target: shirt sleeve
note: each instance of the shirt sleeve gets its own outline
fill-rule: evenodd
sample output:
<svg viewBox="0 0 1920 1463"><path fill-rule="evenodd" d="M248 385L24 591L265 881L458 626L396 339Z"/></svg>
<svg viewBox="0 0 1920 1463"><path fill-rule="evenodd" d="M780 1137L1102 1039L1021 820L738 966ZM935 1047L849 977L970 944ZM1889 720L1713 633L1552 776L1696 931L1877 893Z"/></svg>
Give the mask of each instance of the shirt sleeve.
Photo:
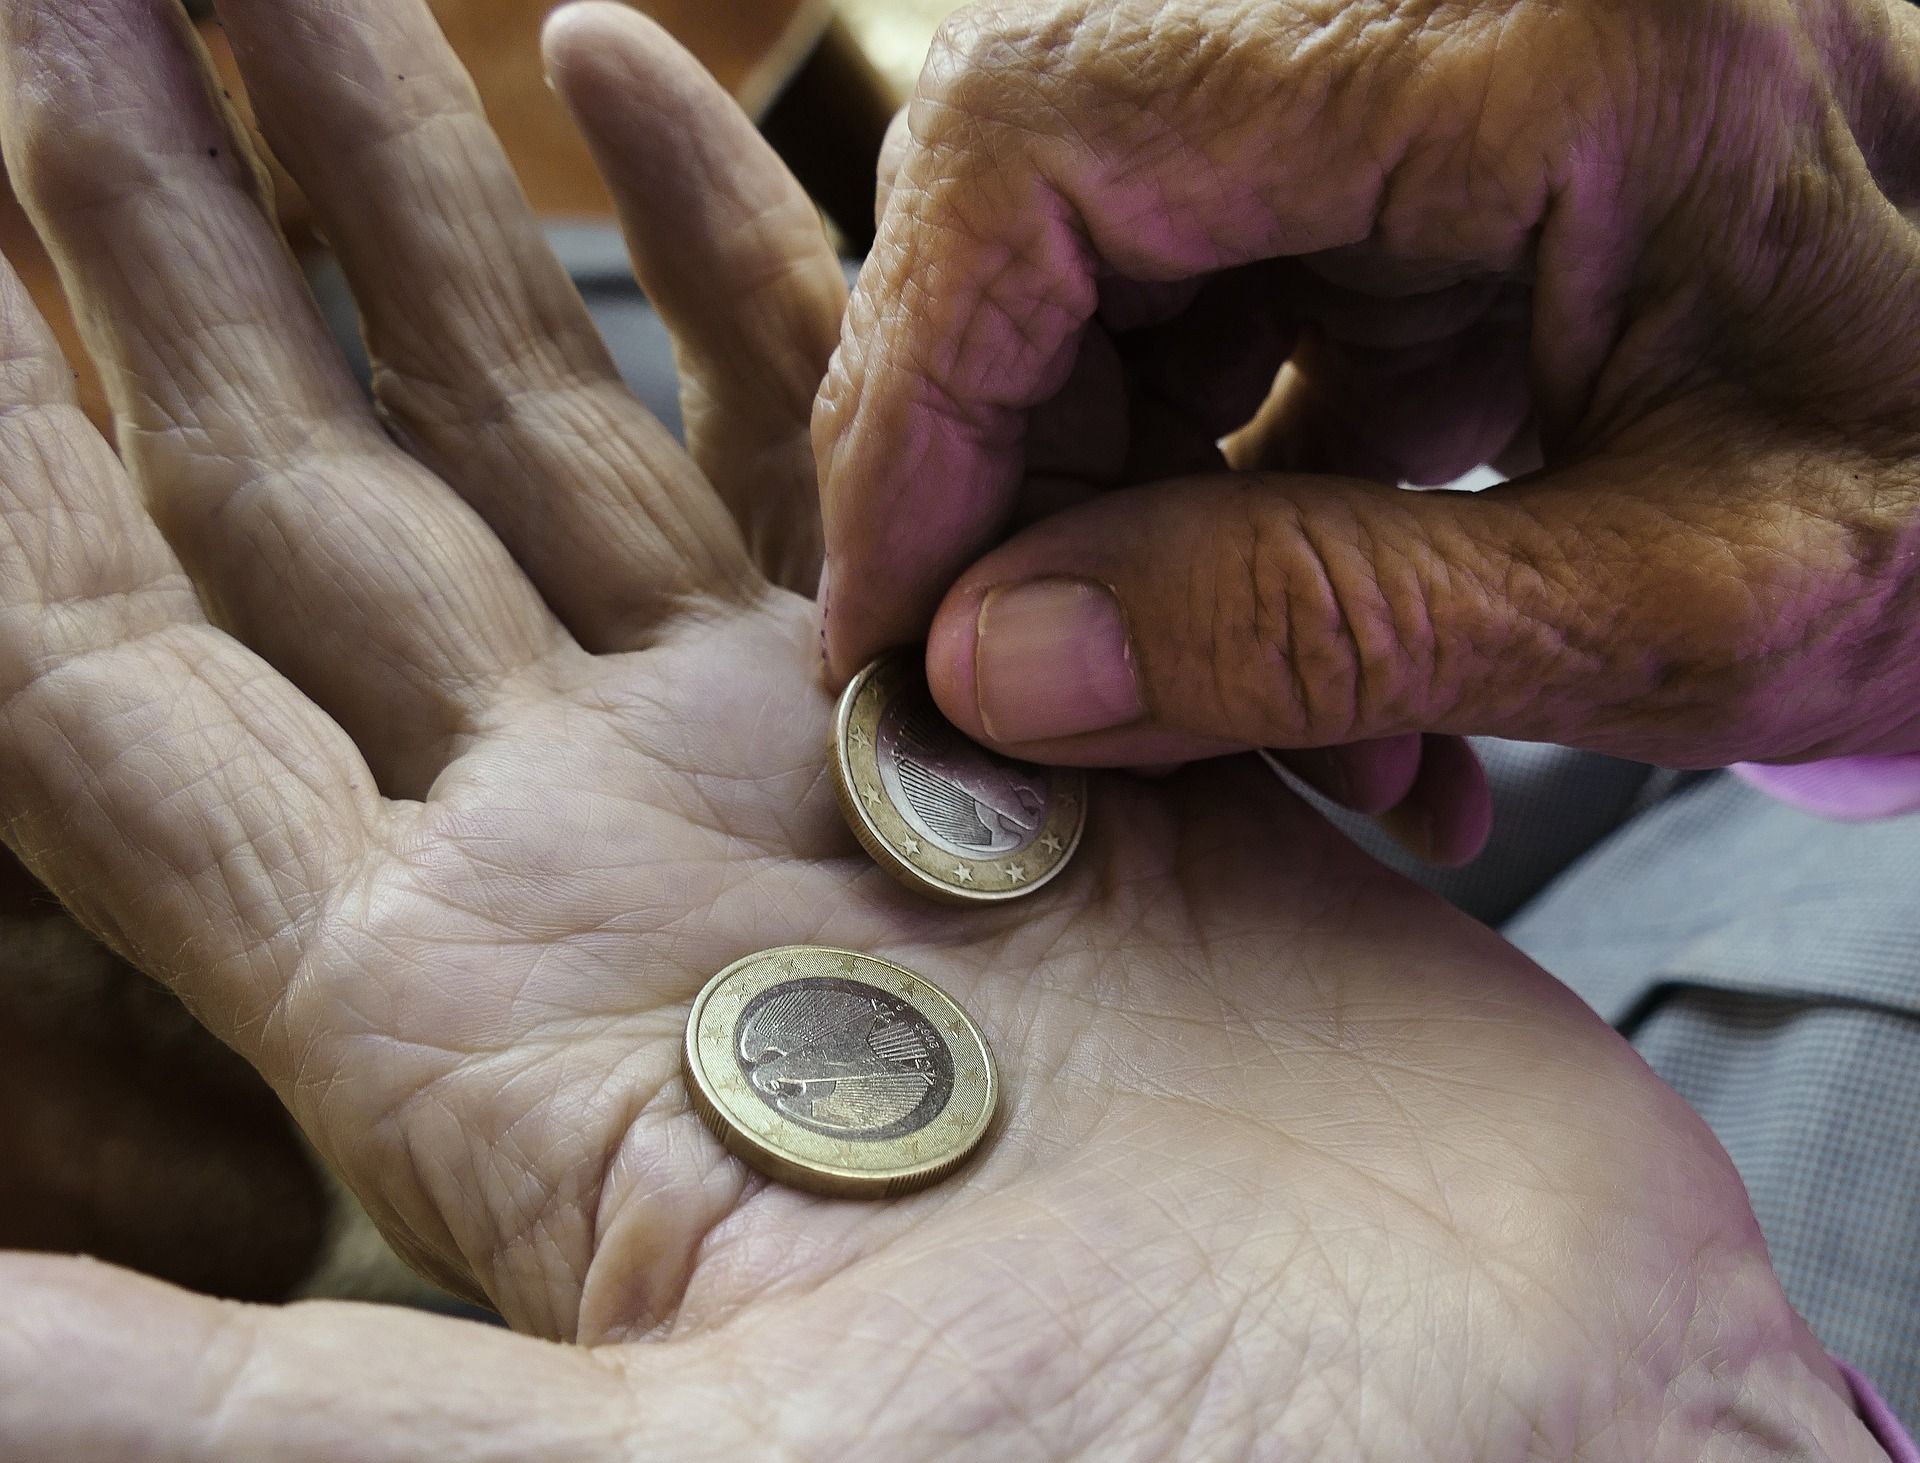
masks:
<svg viewBox="0 0 1920 1463"><path fill-rule="evenodd" d="M1887 1454L1892 1463L1920 1463L1920 1449L1870 1383L1859 1372L1836 1360L1837 1365L1853 1391L1857 1413Z"/></svg>
<svg viewBox="0 0 1920 1463"><path fill-rule="evenodd" d="M1801 810L1841 821L1866 821L1920 811L1920 755L1844 758L1791 766L1740 764L1732 770L1758 788Z"/></svg>

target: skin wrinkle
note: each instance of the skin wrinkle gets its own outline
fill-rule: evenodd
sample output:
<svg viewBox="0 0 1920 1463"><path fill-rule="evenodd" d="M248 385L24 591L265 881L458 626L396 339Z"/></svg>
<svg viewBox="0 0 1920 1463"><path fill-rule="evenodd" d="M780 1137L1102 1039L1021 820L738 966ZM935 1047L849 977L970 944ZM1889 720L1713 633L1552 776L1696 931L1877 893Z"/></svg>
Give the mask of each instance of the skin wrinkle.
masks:
<svg viewBox="0 0 1920 1463"><path fill-rule="evenodd" d="M545 347L524 342L504 329L468 331L475 337L461 353L403 340L391 311L367 312L375 398L383 415L438 468L459 464L478 443L504 437L511 446L524 421L541 419L542 406L557 405L550 415L559 420L567 404L584 404L601 391L626 399L609 361L574 362ZM414 302L423 317L420 327L462 334L454 324L465 311L443 299ZM487 365L477 368L462 358L468 354L485 357Z"/></svg>
<svg viewBox="0 0 1920 1463"><path fill-rule="evenodd" d="M331 420L342 426L369 418L345 370L311 369L323 327L309 299L268 289L265 269L281 264L279 255L265 263L247 236L265 224L251 203L243 203L244 216L234 220L215 212L219 199L207 199L208 213L189 222L178 219L167 205L181 194L204 194L188 174L154 185L145 201L172 233L141 252L138 266L118 266L112 276L116 298L146 300L133 325L97 310L83 310L83 319L97 348L151 351L154 392L143 398L124 395L131 383L110 378L122 419L139 420L144 402L160 428L182 428L189 414L183 402L225 400L229 429L256 413L269 421L267 432L253 435L255 451L279 437L287 411L296 430ZM183 304L163 279L165 259L203 250L233 261L236 292L243 300L260 290L283 298L289 319L299 324L298 346L272 338L225 301L194 301L191 320L166 316L153 329L140 329L155 309L179 310ZM157 224L141 218L138 198L115 207L104 200L96 212L133 213L132 220L117 220L109 226L145 239ZM106 268L91 251L67 256L106 276ZM85 237L95 232L78 221L60 223ZM290 396L273 392L291 382L301 388ZM211 436L217 418L200 424ZM254 369L235 371L234 365L250 361Z"/></svg>
<svg viewBox="0 0 1920 1463"><path fill-rule="evenodd" d="M1293 672L1295 693L1304 709L1309 688L1299 672L1301 649L1294 616L1286 612L1287 600L1269 601L1262 566L1268 562L1269 546L1262 542L1263 516L1249 498L1247 515L1244 566L1248 585L1249 633L1257 667L1277 653ZM1275 609L1285 624L1283 639L1275 634Z"/></svg>
<svg viewBox="0 0 1920 1463"><path fill-rule="evenodd" d="M166 136L145 136L135 148L124 134L109 126L93 148L75 147L71 139L101 125L102 109L78 105L80 98L57 82L48 87L17 78L13 109L25 115L31 145L9 149L9 169L20 177L22 191L31 196L36 217L73 233L152 222L152 215L170 216L167 205L179 192L202 193L210 176L256 212L266 212L249 145L240 131L222 125L215 154L197 140L165 151ZM194 303L217 310L223 302L207 298ZM201 220L197 226L209 226L216 220ZM52 145L57 136L65 145Z"/></svg>
<svg viewBox="0 0 1920 1463"><path fill-rule="evenodd" d="M356 179L387 176L390 157L398 156L402 174L409 161L434 150L439 139L426 136L438 128L473 133L481 102L469 79L419 56L403 60L395 43L366 34L351 51L338 37L323 37L299 9L275 18L306 33L310 55L341 79L341 89L328 93L338 129L333 149L306 149L304 132L268 124L262 128L273 151L306 174L329 172ZM283 56L300 54L290 47L265 48L255 44L255 30L235 27L235 48L246 64L284 71ZM456 213L443 216L442 224L472 223ZM491 131L475 153L484 156L491 152ZM408 69L404 83L393 69L394 63ZM356 102L349 111L342 104Z"/></svg>
<svg viewBox="0 0 1920 1463"><path fill-rule="evenodd" d="M1445 648L1436 632L1431 606L1440 602L1454 561L1437 553L1422 554L1378 533L1371 517L1357 512L1352 519L1355 551L1363 562L1382 566L1373 577L1382 605L1381 620L1388 641L1370 658L1363 653L1357 634L1352 696L1356 724L1363 724L1370 709L1391 704L1396 719L1415 727L1427 718L1444 717L1447 702L1435 680L1444 673ZM1427 679L1420 695L1410 696L1405 686L1410 670L1417 675L1424 668ZM1415 667L1405 664L1410 649L1415 654ZM1412 593L1399 588L1411 583Z"/></svg>
<svg viewBox="0 0 1920 1463"><path fill-rule="evenodd" d="M1130 1338L1133 1347L1149 1367L1167 1342L1176 1339L1185 1347L1194 1349L1195 1365L1185 1381L1176 1378L1172 1391L1158 1396L1152 1409L1136 1408L1132 1420L1144 1447L1158 1450L1144 1456L1169 1456L1165 1451L1191 1432L1199 1408L1188 1400L1204 1393L1212 1380L1219 1359L1237 1341L1234 1305L1212 1318L1215 1328L1212 1338L1196 1337L1193 1327L1177 1326L1169 1307L1162 1306L1142 1293L1141 1300L1149 1305L1149 1314L1158 1314L1158 1325L1141 1325ZM1105 1374L1110 1364L1095 1358L1097 1373ZM1118 1418L1109 1427L1109 1436L1126 1424Z"/></svg>
<svg viewBox="0 0 1920 1463"><path fill-rule="evenodd" d="M1054 370L1062 387L1072 364L1062 353L1063 342L1083 329L1096 303L1091 292L1077 292L1064 299L1030 299L1015 261L1009 261L999 276L984 283L979 294L987 307L969 322L956 350L968 354L970 335L1009 332L1012 352L1025 352L1038 359L1058 357ZM1044 195L1031 204L1029 215L1035 217L1041 234L1050 236L1057 250L1076 255L1082 247L1058 195ZM997 304L996 285L1009 276L1017 282L1008 290L1021 303L1018 309ZM979 385L988 389L1001 372L989 357L980 366ZM959 408L960 398L948 398L948 410Z"/></svg>
<svg viewBox="0 0 1920 1463"><path fill-rule="evenodd" d="M1406 553L1397 545L1379 538L1364 517L1357 520L1365 541L1364 554L1370 559L1397 564L1407 576L1430 587L1412 596L1393 634L1397 647L1415 647L1414 664L1387 659L1382 666L1396 686L1395 703L1406 708L1401 714L1411 723L1423 714L1446 720L1457 713L1459 686L1464 677L1454 662L1458 656L1491 659L1499 654L1499 647L1453 642L1435 620L1434 607L1463 597L1456 586L1461 579L1470 579L1480 566L1471 560L1457 569L1453 560L1436 555L1424 557ZM1422 678L1422 684L1410 695L1403 682L1411 675Z"/></svg>
<svg viewBox="0 0 1920 1463"><path fill-rule="evenodd" d="M593 1201L582 1208L590 1217L588 1259L579 1288L584 1296L589 1290L594 1266L604 1263L620 1208L633 1189L623 1175L654 1126L684 1125L693 1115L683 1086L670 1078L643 1101L630 1100L620 1121L623 1137L610 1146L589 1187ZM718 1203L704 1225L693 1227L677 1246L678 1260L664 1261L657 1246L643 1258L645 1291L622 1307L622 1318L612 1340L664 1340L674 1326L711 1236L724 1221L729 1207L745 1207L760 1181L736 1179L727 1186L734 1191L731 1205ZM664 1288L655 1283L664 1268L669 1278ZM590 1341L577 1327L572 1339ZM667 1105L666 1113L659 1110L663 1099ZM649 1192L648 1200L663 1197Z"/></svg>
<svg viewBox="0 0 1920 1463"><path fill-rule="evenodd" d="M205 493L212 507L186 505L170 490L154 495L163 504L172 499L177 510L167 516L188 557L199 559L220 553L220 541L197 542L227 516L236 520L227 531L251 537L265 531L274 535L274 546L288 562L298 553L313 554L317 545L333 548L332 538L322 538L312 528L329 493L308 484L353 476L349 458L335 450L322 470L296 453L279 463L243 458L227 460L233 479L222 489ZM488 647L477 637L464 636L460 618L445 625L442 655L430 678L412 674L414 667L396 658L389 663L431 696L456 723L446 734L455 735L503 679L525 672L532 664L573 648L556 626L532 627L518 653L529 658L524 665L508 654L488 667ZM208 480L206 457L193 459L193 467L161 465L135 448L129 458L144 461L147 479L183 484ZM471 600L466 623L499 623L514 616L492 613L476 597L486 586L448 585L447 595ZM378 643L359 642L370 654L396 656L396 652ZM377 471L384 453L370 450L364 472ZM350 554L336 555L344 570L354 567ZM174 437L179 430L170 428L160 435ZM181 512L193 514L183 522Z"/></svg>
<svg viewBox="0 0 1920 1463"><path fill-rule="evenodd" d="M502 1304L492 1299L502 1291L488 1286L490 1249L484 1240L473 1251L467 1248L444 1204L445 1193L463 1182L454 1162L448 1156L423 1151L410 1135L404 1135L398 1150L382 1167L397 1170L423 1198L397 1206L387 1199L388 1183L360 1196L384 1238L411 1268L455 1296L476 1305L497 1307L506 1321L533 1329L532 1320L552 1305L550 1298L537 1293L527 1302Z"/></svg>
<svg viewBox="0 0 1920 1463"><path fill-rule="evenodd" d="M1380 585L1352 581L1337 565L1336 547L1323 537L1323 527L1294 510L1281 510L1280 519L1293 532L1285 537L1293 541L1290 568L1306 570L1302 577L1328 611L1325 638L1342 651L1338 666L1296 664L1292 666L1293 692L1301 725L1313 729L1327 724L1328 735L1309 732L1315 740L1329 745L1341 741L1368 707L1369 655L1359 616L1360 604L1379 595ZM1344 704L1326 711L1316 708L1316 700L1324 706L1324 696L1316 695L1315 686L1337 683ZM1301 593L1289 585L1282 593L1296 602ZM1360 566L1361 575L1372 572L1369 566Z"/></svg>
<svg viewBox="0 0 1920 1463"><path fill-rule="evenodd" d="M571 1207L584 1202L587 1214L598 1199L597 1184L580 1193L556 1188L538 1208L520 1213L518 1223L510 1229L511 1238L497 1248L484 1269L494 1278L489 1288L561 1295L580 1291L587 1261L569 1257L568 1251L578 1252L591 1244L591 1234L585 1234L582 1216ZM578 1334L578 1319L549 1315L539 1331L550 1339L565 1339ZM514 1147L511 1129L488 1147L485 1166L497 1169L500 1149ZM511 1191L512 1184L495 1184L501 1191ZM524 1173L531 1165L516 1165ZM501 1275L513 1277L503 1284Z"/></svg>
<svg viewBox="0 0 1920 1463"><path fill-rule="evenodd" d="M1074 1346L1075 1358L1084 1374L1110 1376L1124 1361L1129 1348L1144 1348L1149 1358L1163 1349L1152 1341L1154 1318L1160 1317L1163 1329L1166 1324L1158 1297L1150 1292L1137 1263L1124 1267L1110 1263L1106 1271L1111 1287L1103 1291L1104 1309L1113 1309L1111 1298L1116 1290L1132 1296L1139 1306L1124 1325L1114 1325L1103 1329L1076 1315L1070 1325L1047 1288L1030 1283L1026 1269L1014 1269L1005 1276L1014 1286L1030 1291L1038 1309L1057 1318L1064 1334L1106 1335L1112 1338L1103 1345L1091 1345L1084 1339ZM1065 1389L1051 1406L1029 1419L1037 1435L1048 1412L1084 1408L1088 1394L1077 1389ZM1105 1247L1068 1225L1068 1232L1090 1254L1100 1254ZM1033 1349L1043 1351L1044 1343L1037 1340L1024 1343ZM1021 1411L1032 1413L1031 1403Z"/></svg>
<svg viewBox="0 0 1920 1463"><path fill-rule="evenodd" d="M136 659L145 654L145 647L150 644L164 648L169 640L179 639L182 630L191 635L205 627L176 624L150 627L115 645L107 646L83 655L69 654L65 660L38 670L27 683L9 695L5 704L8 715L15 714L15 705L28 696L37 694L51 700L59 699L53 694L58 681L85 674L97 678L99 674L98 660L117 658L130 649ZM198 657L181 654L178 658L183 669L198 679L200 689L218 692L218 688L206 679ZM299 766L289 763L279 769L300 781L305 782ZM211 770L203 775L210 781L217 781L220 773ZM114 771L114 763L96 769L102 774ZM137 748L129 746L119 757L131 757Z"/></svg>
<svg viewBox="0 0 1920 1463"><path fill-rule="evenodd" d="M357 216L340 241L365 298L376 349L385 366L381 388L395 410L418 406L425 422L458 416L463 430L437 445L469 497L489 510L521 559L537 571L563 546L573 554L588 544L603 558L609 537L621 548L634 537L620 525L608 526L594 498L624 505L633 481L656 477L651 471L610 473L604 495L588 494L555 534L555 515L527 513L524 479L579 471L546 437L547 422L526 419L525 383L497 378L476 400L483 416L491 399L512 435L482 434L487 450L475 461L464 460L475 410L440 411L435 386L449 369L444 348L420 354L419 340L450 334L469 349L455 354L465 377L491 378L497 357L552 357L563 388L569 374L585 384L553 414L562 420L604 390L607 400L587 410L578 434L582 443L621 439L626 455L664 450L665 438L615 383L610 363L572 288L542 251L508 171L475 109L451 126L384 138L381 168L411 182L402 232L434 279L447 282L437 292L394 294L381 283L392 275L389 246L378 237L388 214ZM674 522L677 494L658 481L647 490L648 507L668 530L659 565L645 575L567 573L551 586L570 620L598 649L632 642L648 606L577 601L581 584L658 584L658 592L684 592L682 565L708 557L720 544L701 526L685 531ZM471 271L445 268L447 256L476 251L521 263L510 289L463 286ZM291 141L282 149L292 155L316 134L310 113L294 107L283 114L262 99ZM440 52L409 60L410 75L426 68L458 75L450 56ZM404 373L421 387L426 405L415 403L394 373ZM340 174L328 173L321 193L352 192ZM247 20L249 43L264 54L267 48ZM417 39L426 51L435 51L428 26ZM381 265L373 276L357 266L362 257ZM463 376L458 370L448 381L458 395Z"/></svg>
<svg viewBox="0 0 1920 1463"><path fill-rule="evenodd" d="M259 1311L231 1311L225 1318L201 1349L203 1355L219 1364L198 1378L199 1394L192 1401L200 1433L213 1446L242 1409L237 1402L247 1392L249 1377L259 1365L259 1328L255 1318L266 1313Z"/></svg>

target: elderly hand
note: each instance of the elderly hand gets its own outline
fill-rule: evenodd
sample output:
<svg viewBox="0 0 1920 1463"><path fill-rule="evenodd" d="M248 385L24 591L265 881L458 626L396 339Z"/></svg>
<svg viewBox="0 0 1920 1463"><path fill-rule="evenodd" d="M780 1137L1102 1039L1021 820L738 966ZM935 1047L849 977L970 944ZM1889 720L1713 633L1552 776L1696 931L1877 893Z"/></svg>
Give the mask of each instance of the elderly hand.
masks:
<svg viewBox="0 0 1920 1463"><path fill-rule="evenodd" d="M1207 0L1040 0L969 8L949 24L893 146L893 184L817 420L831 580L829 660L842 677L879 647L932 634L927 666L942 707L967 730L1041 760L1102 764L1173 760L1225 746L1307 747L1372 740L1352 800L1385 807L1415 779L1412 733L1498 733L1688 766L1920 750L1920 10L1902 0L1733 0L1726 4ZM1397 492L1390 482L1445 483L1478 463L1545 467L1481 495ZM1231 447L1232 474L1214 444L1253 420Z"/></svg>
<svg viewBox="0 0 1920 1463"><path fill-rule="evenodd" d="M1833 1370L1781 1295L1736 1176L1702 1125L1574 998L1485 930L1359 856L1248 759L1101 790L1097 825L1074 868L1028 906L961 913L917 903L858 853L827 792L812 606L766 572L808 567L806 413L840 309L838 273L806 201L720 94L625 8L571 9L549 34L554 68L624 202L645 284L680 332L704 474L625 396L418 0L226 0L222 7L269 134L312 200L359 291L390 436L333 356L163 0L18 0L4 11L7 155L63 266L117 400L126 470L72 406L67 375L9 282L0 424L0 810L8 840L89 925L167 983L261 1071L407 1255L539 1339L366 1307L245 1310L76 1260L0 1262L0 1452L18 1463L141 1454L179 1459L1067 1458L1874 1456ZM748 950L800 940L872 948L946 983L998 1041L1009 1101L985 1153L942 1187L890 1203L828 1202L761 1182L724 1153L688 1109L676 1058L689 1001L711 972Z"/></svg>

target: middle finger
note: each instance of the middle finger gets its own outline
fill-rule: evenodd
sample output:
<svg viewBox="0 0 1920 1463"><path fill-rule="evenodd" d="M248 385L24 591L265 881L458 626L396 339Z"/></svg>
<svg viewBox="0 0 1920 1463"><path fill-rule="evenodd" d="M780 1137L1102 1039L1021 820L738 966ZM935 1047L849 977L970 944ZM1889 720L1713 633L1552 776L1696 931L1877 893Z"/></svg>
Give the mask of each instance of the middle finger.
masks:
<svg viewBox="0 0 1920 1463"><path fill-rule="evenodd" d="M415 452L475 505L582 643L595 650L633 649L679 606L708 597L748 599L763 587L731 516L661 425L627 391L576 289L558 263L480 106L472 84L422 0L221 0L219 6L265 135L306 194L355 291L376 369L376 394Z"/></svg>
<svg viewBox="0 0 1920 1463"><path fill-rule="evenodd" d="M123 453L175 549L222 620L281 667L353 734L389 792L424 791L494 682L571 643L492 534L438 482L387 440L335 349L273 222L242 132L214 101L213 80L174 0L22 0L4 7L0 115L12 178L54 255L114 402Z"/></svg>

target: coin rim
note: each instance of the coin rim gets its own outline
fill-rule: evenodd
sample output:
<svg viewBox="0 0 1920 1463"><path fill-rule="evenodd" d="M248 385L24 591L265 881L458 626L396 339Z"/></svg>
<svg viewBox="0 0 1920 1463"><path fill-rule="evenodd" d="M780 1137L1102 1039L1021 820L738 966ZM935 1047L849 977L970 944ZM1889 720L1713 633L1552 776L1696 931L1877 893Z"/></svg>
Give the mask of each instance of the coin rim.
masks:
<svg viewBox="0 0 1920 1463"><path fill-rule="evenodd" d="M1084 836L1087 814L1087 776L1082 769L1047 766L1052 796L1071 790L1075 809L1072 828L1051 865L1022 885L996 890L951 882L923 867L895 848L870 817L854 791L856 773L847 741L860 695L874 680L895 669L924 681L924 670L909 652L893 651L877 658L862 669L845 688L836 707L829 761L835 793L845 818L861 844L878 865L907 887L955 905L1000 903L1024 898L1053 881L1072 861ZM965 862L988 868L1000 860L965 858ZM877 739L868 754L878 759ZM877 759L873 774L879 783Z"/></svg>
<svg viewBox="0 0 1920 1463"><path fill-rule="evenodd" d="M976 1153L997 1115L1001 1085L996 1060L987 1037L964 1007L939 985L916 972L881 957L836 947L792 944L742 956L713 976L696 996L689 1013L682 1050L684 1075L692 1107L727 1150L761 1173L789 1185L832 1197L891 1197L929 1186L957 1169ZM739 1117L708 1070L699 1049L700 1024L712 999L747 968L802 956L844 958L854 962L855 973L844 977L885 988L878 980L863 980L856 972L863 964L881 967L912 983L914 991L901 993L938 1026L941 1019L918 1004L923 994L946 1007L959 1021L978 1054L982 1075L978 1083L961 1083L956 1072L955 1091L940 1116L952 1112L955 1099L977 1087L980 1111L962 1130L951 1151L911 1164L875 1168L819 1162L776 1147ZM807 1133L762 1103L753 1111L772 1115L770 1121ZM768 986L784 978L812 978L773 971Z"/></svg>

